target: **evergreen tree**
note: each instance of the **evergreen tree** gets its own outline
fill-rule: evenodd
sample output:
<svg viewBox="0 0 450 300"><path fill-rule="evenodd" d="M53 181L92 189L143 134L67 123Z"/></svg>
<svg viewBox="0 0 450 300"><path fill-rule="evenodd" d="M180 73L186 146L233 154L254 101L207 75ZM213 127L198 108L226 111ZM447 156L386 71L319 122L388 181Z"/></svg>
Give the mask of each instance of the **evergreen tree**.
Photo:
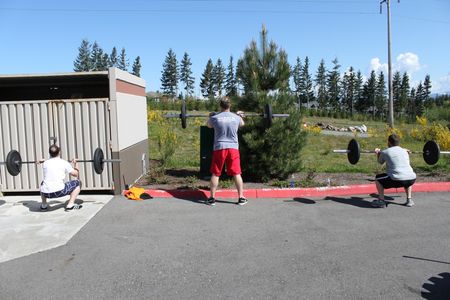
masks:
<svg viewBox="0 0 450 300"><path fill-rule="evenodd" d="M384 77L384 73L381 71L378 76L375 95L375 110L377 115L381 117L384 117L386 113L387 95L386 87L386 83Z"/></svg>
<svg viewBox="0 0 450 300"><path fill-rule="evenodd" d="M349 69L349 71L344 74L343 83L342 81L343 97L343 103L344 109L350 112L351 117L353 114L353 109L355 98L356 76L353 69L352 65Z"/></svg>
<svg viewBox="0 0 450 300"><path fill-rule="evenodd" d="M423 82L424 96L424 104L426 108L430 108L432 105L432 98L430 97L431 93L431 89L432 85L431 84L430 75L427 74L425 77L424 84Z"/></svg>
<svg viewBox="0 0 450 300"><path fill-rule="evenodd" d="M339 73L340 66L336 57L332 62L333 64L333 69L327 73L327 90L329 99L328 100L329 106L335 111L340 110L340 96L341 92L340 87L340 71Z"/></svg>
<svg viewBox="0 0 450 300"><path fill-rule="evenodd" d="M133 64L132 69L132 74L136 76L140 77L141 66L140 57L141 56L137 56Z"/></svg>
<svg viewBox="0 0 450 300"><path fill-rule="evenodd" d="M424 112L424 97L425 95L424 88L421 81L418 86L417 86L415 98L415 112L417 116L422 116Z"/></svg>
<svg viewBox="0 0 450 300"><path fill-rule="evenodd" d="M213 69L212 75L212 79L214 88L214 92L220 97L222 96L225 80L225 69L220 58L219 58L216 63Z"/></svg>
<svg viewBox="0 0 450 300"><path fill-rule="evenodd" d="M360 70L359 69L356 75L356 78L354 94L355 95L353 103L354 103L354 110L360 112L357 106L358 102L360 102L363 97L363 90L364 80L362 74Z"/></svg>
<svg viewBox="0 0 450 300"><path fill-rule="evenodd" d="M230 56L229 63L227 69L226 78L225 89L226 95L232 97L237 95L237 85L233 61L233 56Z"/></svg>
<svg viewBox="0 0 450 300"><path fill-rule="evenodd" d="M268 33L264 25L260 34L260 42L259 47L254 39L244 51L243 57L239 60L237 74L238 78L244 89L244 95L263 93L266 94L271 91L287 92L289 90L290 68L287 58L286 52L278 47L273 41L268 42Z"/></svg>
<svg viewBox="0 0 450 300"><path fill-rule="evenodd" d="M185 52L181 62L180 69L180 81L184 84L185 96L188 97L192 95L194 88L194 78L192 75L191 65L192 65L191 61L187 52Z"/></svg>
<svg viewBox="0 0 450 300"><path fill-rule="evenodd" d="M178 65L177 61L176 56L172 49L169 49L168 53L165 59L163 66L161 81L161 89L164 94L169 96L174 99L177 94L179 76L178 69Z"/></svg>
<svg viewBox="0 0 450 300"><path fill-rule="evenodd" d="M119 58L118 63L118 68L124 71L128 71L129 63L127 57L126 58L126 53L125 48L122 48Z"/></svg>
<svg viewBox="0 0 450 300"><path fill-rule="evenodd" d="M90 71L91 69L91 45L87 39L83 39L79 48L78 49L79 52L77 57L75 61L74 62L74 71L77 72L83 72Z"/></svg>
<svg viewBox="0 0 450 300"><path fill-rule="evenodd" d="M112 51L109 57L109 67L118 67L118 60L117 51L116 47L113 47Z"/></svg>
<svg viewBox="0 0 450 300"><path fill-rule="evenodd" d="M101 58L101 69L104 70L108 70L109 64L109 55L107 53L103 53L103 54Z"/></svg>
<svg viewBox="0 0 450 300"><path fill-rule="evenodd" d="M376 79L376 75L374 70L372 70L370 76L366 82L363 87L362 96L357 103L357 108L359 112L366 113L371 107L374 115L375 103L375 93L377 80Z"/></svg>
<svg viewBox="0 0 450 300"><path fill-rule="evenodd" d="M316 98L318 102L318 105L319 109L327 109L328 107L327 83L326 72L325 63L323 59L322 59L318 67L318 68L315 79L315 86L317 91L317 95Z"/></svg>
<svg viewBox="0 0 450 300"><path fill-rule="evenodd" d="M93 71L102 71L106 70L107 66L104 62L104 53L102 49L97 43L98 42L94 42L92 49L90 60L90 64L92 72Z"/></svg>
<svg viewBox="0 0 450 300"><path fill-rule="evenodd" d="M415 101L416 97L416 91L414 87L412 87L410 92L406 109L406 113L410 121L414 121L417 114L416 111Z"/></svg>
<svg viewBox="0 0 450 300"><path fill-rule="evenodd" d="M207 63L201 79L200 86L202 95L206 98L210 98L214 97L214 91L213 78L212 80L214 66L211 59L209 59Z"/></svg>
<svg viewBox="0 0 450 300"><path fill-rule="evenodd" d="M393 86L392 92L394 108L394 112L396 112L396 115L401 115L401 113L404 107L401 106L400 96L401 92L401 82L402 80L401 75L399 71L396 71L393 76L392 86Z"/></svg>
<svg viewBox="0 0 450 300"><path fill-rule="evenodd" d="M401 84L400 86L399 101L400 108L399 112L401 116L405 115L405 109L408 103L408 99L410 92L409 75L405 72L404 71L402 78Z"/></svg>
<svg viewBox="0 0 450 300"><path fill-rule="evenodd" d="M309 59L306 55L303 67L301 68L300 77L300 98L302 103L306 103L308 110L309 108L309 103L314 100L313 82L312 81L311 76L309 72Z"/></svg>
<svg viewBox="0 0 450 300"><path fill-rule="evenodd" d="M298 56L296 59L296 63L293 69L292 74L294 85L294 92L298 100L298 105L300 110L301 104L301 100L300 96L302 87L301 84L301 74L303 66L302 65L301 60Z"/></svg>

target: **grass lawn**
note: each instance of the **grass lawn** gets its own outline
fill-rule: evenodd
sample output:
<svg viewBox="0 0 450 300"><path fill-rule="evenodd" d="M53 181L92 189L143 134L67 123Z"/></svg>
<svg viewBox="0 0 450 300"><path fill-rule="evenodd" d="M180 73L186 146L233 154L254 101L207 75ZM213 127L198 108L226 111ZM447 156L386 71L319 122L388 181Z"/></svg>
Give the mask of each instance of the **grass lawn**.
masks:
<svg viewBox="0 0 450 300"><path fill-rule="evenodd" d="M348 143L352 136L335 136L320 134L309 134L307 143L302 152L303 162L303 171L310 171L320 173L362 173L373 174L381 172L383 167L376 162L375 154L362 154L359 162L356 166L349 163L345 154L334 154L332 149L346 149ZM176 149L172 158L167 164L167 169L185 169L198 171L200 166L200 126L206 124L206 118L187 118L188 125L186 129L182 129L180 119L166 119L170 127L176 134L177 138ZM386 127L385 123L373 121L364 122L370 132L376 131L377 135L366 138L355 136L363 150L372 150L376 148L386 148L386 141L387 137L384 131ZM449 173L449 155L441 155L439 162L433 166L426 165L421 154L413 154L411 158L411 164L416 171L444 173ZM158 150L158 134L160 125L154 122L149 122L149 148L150 158L156 160L161 157ZM338 119L311 117L305 117L304 120L309 124L314 124L318 122L327 123L336 126L362 125L363 122L344 119ZM425 142L414 140L406 134L402 140L402 146L413 151L421 151ZM400 128L404 128L406 133L416 125L406 124L408 125L396 125ZM207 116L207 112L202 112Z"/></svg>

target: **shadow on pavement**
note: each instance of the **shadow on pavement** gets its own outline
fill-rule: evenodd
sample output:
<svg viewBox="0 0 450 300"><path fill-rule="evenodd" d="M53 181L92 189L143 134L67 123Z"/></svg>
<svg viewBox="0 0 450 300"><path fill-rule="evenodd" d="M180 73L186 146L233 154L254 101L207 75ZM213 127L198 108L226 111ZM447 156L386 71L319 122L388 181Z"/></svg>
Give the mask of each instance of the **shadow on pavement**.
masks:
<svg viewBox="0 0 450 300"><path fill-rule="evenodd" d="M325 200L329 200L340 203L344 204L351 205L362 208L375 208L373 207L372 207L370 202L361 197L352 197L348 198L332 197L329 196L325 198Z"/></svg>
<svg viewBox="0 0 450 300"><path fill-rule="evenodd" d="M305 204L316 204L316 201L312 200L313 199L303 198L293 198L293 200L288 200L284 202L294 202L292 201L299 202Z"/></svg>
<svg viewBox="0 0 450 300"><path fill-rule="evenodd" d="M6 202L5 200L0 200L0 206L4 205Z"/></svg>
<svg viewBox="0 0 450 300"><path fill-rule="evenodd" d="M423 284L422 288L421 295L424 299L432 300L445 299L450 299L450 273L445 272L429 278L427 282Z"/></svg>
<svg viewBox="0 0 450 300"><path fill-rule="evenodd" d="M54 211L60 209L64 209L66 205L68 202L68 200L63 202L61 201L54 200L50 201L47 201L48 205L48 209L46 210L42 210L40 209L41 201L31 200L23 200L25 201L21 201L17 202L20 203L24 206L28 208L30 212L47 212ZM79 204L83 204L84 202L83 200L77 199L76 198L75 203Z"/></svg>

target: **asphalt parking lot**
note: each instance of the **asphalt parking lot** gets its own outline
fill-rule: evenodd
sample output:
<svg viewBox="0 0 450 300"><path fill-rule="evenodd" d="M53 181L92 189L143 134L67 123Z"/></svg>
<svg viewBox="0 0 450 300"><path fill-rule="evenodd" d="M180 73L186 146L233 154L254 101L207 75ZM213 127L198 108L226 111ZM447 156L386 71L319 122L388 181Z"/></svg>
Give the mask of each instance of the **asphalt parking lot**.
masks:
<svg viewBox="0 0 450 300"><path fill-rule="evenodd" d="M404 195L392 195L393 204L382 210L370 207L371 196L336 196L325 198L264 199L250 200L248 205L241 207L226 199L212 208L196 201L171 198L133 201L118 197L112 199L64 245L48 250L0 263L0 299L327 299L450 299L450 198L448 193L414 193L415 208L408 208L397 204L404 201ZM0 201L0 212L5 204ZM9 242L3 238L0 243ZM28 211L31 215L39 212Z"/></svg>

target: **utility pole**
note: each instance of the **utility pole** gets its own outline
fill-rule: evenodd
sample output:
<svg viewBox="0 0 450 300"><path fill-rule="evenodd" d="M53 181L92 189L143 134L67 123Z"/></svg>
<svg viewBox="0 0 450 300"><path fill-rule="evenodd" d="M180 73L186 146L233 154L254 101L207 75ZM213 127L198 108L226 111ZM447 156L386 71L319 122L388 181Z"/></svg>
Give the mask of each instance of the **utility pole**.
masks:
<svg viewBox="0 0 450 300"><path fill-rule="evenodd" d="M382 4L386 2L387 10L387 20L388 42L388 91L389 95L388 112L388 124L390 128L394 128L394 117L393 94L392 72L391 53L391 41L390 18L390 0L382 0L380 3L380 15L382 12ZM400 0L398 0L399 4Z"/></svg>

